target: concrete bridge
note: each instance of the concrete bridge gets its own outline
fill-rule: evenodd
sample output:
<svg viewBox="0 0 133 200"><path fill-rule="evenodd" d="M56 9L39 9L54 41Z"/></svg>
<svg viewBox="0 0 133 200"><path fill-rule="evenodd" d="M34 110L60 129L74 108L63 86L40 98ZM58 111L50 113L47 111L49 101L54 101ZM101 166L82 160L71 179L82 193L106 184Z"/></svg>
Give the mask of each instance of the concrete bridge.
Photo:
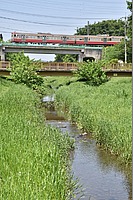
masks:
<svg viewBox="0 0 133 200"><path fill-rule="evenodd" d="M41 62L40 65L40 69L37 71L39 75L44 76L72 76L74 71L78 68L78 67L77 63L71 63L53 62ZM104 72L105 70L106 75L110 77L131 77L132 75L132 65L128 63L121 66L120 64L116 64L109 66L111 67L106 68L106 65L103 69ZM0 75L9 76L10 74L10 62L6 61L1 61L0 64Z"/></svg>
<svg viewBox="0 0 133 200"><path fill-rule="evenodd" d="M94 60L98 60L101 59L102 55L102 47L94 47L82 46L64 45L47 45L29 44L23 44L5 43L1 43L0 46L0 59L1 61L5 61L5 54L8 53L16 53L21 52L33 54L74 54L78 55L79 60L77 61L82 62L84 58L90 58Z"/></svg>

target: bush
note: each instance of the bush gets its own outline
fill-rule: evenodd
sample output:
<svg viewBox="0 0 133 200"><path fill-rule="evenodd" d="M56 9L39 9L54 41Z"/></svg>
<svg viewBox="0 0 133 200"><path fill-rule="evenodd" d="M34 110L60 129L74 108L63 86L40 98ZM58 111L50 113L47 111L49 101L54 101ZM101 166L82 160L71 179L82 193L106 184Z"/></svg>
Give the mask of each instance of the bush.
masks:
<svg viewBox="0 0 133 200"><path fill-rule="evenodd" d="M40 86L43 82L43 78L37 74L36 69L37 71L38 66L37 61L34 65L34 60L29 60L31 59L27 56L25 56L23 52L22 52L15 54L11 54L8 56L8 60L11 61L11 74L10 74L12 79L17 83L21 83L25 84L29 87L36 88L36 86Z"/></svg>
<svg viewBox="0 0 133 200"><path fill-rule="evenodd" d="M95 86L98 86L102 84L103 83L107 82L109 79L106 75L104 71L102 71L102 68L104 64L103 61L97 61L99 62L91 61L93 62L88 61L87 62L79 63L79 67L77 71L76 70L76 74L80 80L83 80L87 82L87 84Z"/></svg>

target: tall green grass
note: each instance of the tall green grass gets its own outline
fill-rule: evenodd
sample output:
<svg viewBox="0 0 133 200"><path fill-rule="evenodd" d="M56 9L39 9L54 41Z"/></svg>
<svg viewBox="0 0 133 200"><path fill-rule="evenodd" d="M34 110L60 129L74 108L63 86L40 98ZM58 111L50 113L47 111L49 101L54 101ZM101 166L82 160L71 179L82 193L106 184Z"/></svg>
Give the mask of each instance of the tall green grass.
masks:
<svg viewBox="0 0 133 200"><path fill-rule="evenodd" d="M110 81L98 87L89 86L82 82L73 83L68 86L61 87L56 93L56 98L57 104L62 105L66 110L70 119L78 124L79 128L83 129L84 131L91 132L96 139L98 143L103 145L105 149L107 149L112 153L118 155L121 160L127 163L131 163L131 156L132 152L131 145L132 120L131 93L131 78L112 78Z"/></svg>
<svg viewBox="0 0 133 200"><path fill-rule="evenodd" d="M0 200L17 200L21 199L26 200L63 200L70 199L73 194L74 183L70 174L69 167L69 152L73 145L73 143L68 136L62 135L57 129L44 125L44 117L40 111L38 106L40 102L37 95L27 87L14 84L5 80L0 79L0 145Z"/></svg>

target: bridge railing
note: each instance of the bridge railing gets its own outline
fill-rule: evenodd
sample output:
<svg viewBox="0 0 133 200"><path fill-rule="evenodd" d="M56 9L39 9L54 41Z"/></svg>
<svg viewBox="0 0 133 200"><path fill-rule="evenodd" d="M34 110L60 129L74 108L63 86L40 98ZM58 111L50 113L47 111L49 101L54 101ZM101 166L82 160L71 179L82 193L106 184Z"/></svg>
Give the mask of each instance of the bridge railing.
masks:
<svg viewBox="0 0 133 200"><path fill-rule="evenodd" d="M40 62L39 65L37 61L38 69L41 70L52 70L50 71L55 70L71 71L76 70L78 68L78 64L76 63L71 63L55 62ZM103 66L103 70L128 70L132 70L132 64L130 63L124 64L126 63L119 64L121 63L116 63L118 64L111 64L104 67ZM0 61L0 69L5 69L10 68L10 62L8 61Z"/></svg>
<svg viewBox="0 0 133 200"><path fill-rule="evenodd" d="M5 69L10 68L10 62L8 61L0 61L0 69Z"/></svg>
<svg viewBox="0 0 133 200"><path fill-rule="evenodd" d="M41 69L44 70L76 70L78 67L77 63L71 63L55 62L42 62L41 65ZM124 63L120 64L122 63L118 63L116 64L111 64L104 67L103 66L103 70L107 70L105 69L110 70L131 70L132 68L132 64L130 63L125 63L127 64Z"/></svg>
<svg viewBox="0 0 133 200"><path fill-rule="evenodd" d="M121 63L123 64L119 63L115 63L117 64L113 64L105 65L107 66L103 67L103 70L131 70L132 68L132 64L130 63Z"/></svg>
<svg viewBox="0 0 133 200"><path fill-rule="evenodd" d="M44 63L46 62L43 63L42 61L41 66L41 70L65 70L63 71L68 70L73 70L77 69L77 64L75 63L70 63L56 62L48 62Z"/></svg>

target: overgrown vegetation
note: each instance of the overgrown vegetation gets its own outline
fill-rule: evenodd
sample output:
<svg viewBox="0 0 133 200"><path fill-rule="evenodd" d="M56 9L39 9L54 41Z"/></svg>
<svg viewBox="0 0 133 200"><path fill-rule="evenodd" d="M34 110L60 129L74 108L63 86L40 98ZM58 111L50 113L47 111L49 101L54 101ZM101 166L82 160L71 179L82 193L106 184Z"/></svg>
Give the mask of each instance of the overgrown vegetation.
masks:
<svg viewBox="0 0 133 200"><path fill-rule="evenodd" d="M0 168L0 199L7 199L14 200L23 199L27 200L31 199L33 200L42 199L53 200L57 199L64 200L72 198L75 185L70 174L69 167L69 153L73 145L73 141L66 135L62 135L57 129L44 125L44 117L41 113L38 106L40 104L40 100L37 95L29 88L23 85L13 83L0 78L0 131Z"/></svg>
<svg viewBox="0 0 133 200"><path fill-rule="evenodd" d="M122 21L122 19L117 20L113 19L115 20L104 20L100 22L96 22L92 24L89 24L89 34L91 35L95 35L102 34L100 35L107 34L113 36L113 35L116 36L116 35L120 36L124 36L124 21ZM88 26L86 25L82 28L78 28L77 31L77 35L85 35L87 34L87 30Z"/></svg>
<svg viewBox="0 0 133 200"><path fill-rule="evenodd" d="M78 63L79 67L75 73L76 75L79 79L79 80L86 81L87 84L95 86L98 86L108 81L109 79L106 75L104 71L102 69L103 65L104 67L104 63L103 61L99 61L95 62L93 61L91 62L87 61L89 62Z"/></svg>
<svg viewBox="0 0 133 200"><path fill-rule="evenodd" d="M56 100L58 105L62 106L62 108L66 109L69 118L74 122L76 122L79 128L83 129L83 131L91 132L94 138L96 138L97 142L112 153L117 155L120 160L126 163L131 163L132 146L131 137L132 128L131 123L132 119L131 96L132 98L131 91L131 78L113 78L105 84L100 85L99 87L89 86L82 82L77 82L73 83L68 86L64 86L59 88L56 93Z"/></svg>
<svg viewBox="0 0 133 200"><path fill-rule="evenodd" d="M57 54L55 57L55 62L77 62L78 58L78 55L70 55L66 54L66 55Z"/></svg>
<svg viewBox="0 0 133 200"><path fill-rule="evenodd" d="M6 56L7 60L9 60L11 63L11 75L10 73L12 80L16 83L21 83L27 85L27 86L32 88L35 89L42 85L43 83L43 78L37 74L36 70L40 67L39 62L35 62L34 64L34 60L32 60L27 56L24 55L24 52L19 52L21 53L11 53Z"/></svg>

